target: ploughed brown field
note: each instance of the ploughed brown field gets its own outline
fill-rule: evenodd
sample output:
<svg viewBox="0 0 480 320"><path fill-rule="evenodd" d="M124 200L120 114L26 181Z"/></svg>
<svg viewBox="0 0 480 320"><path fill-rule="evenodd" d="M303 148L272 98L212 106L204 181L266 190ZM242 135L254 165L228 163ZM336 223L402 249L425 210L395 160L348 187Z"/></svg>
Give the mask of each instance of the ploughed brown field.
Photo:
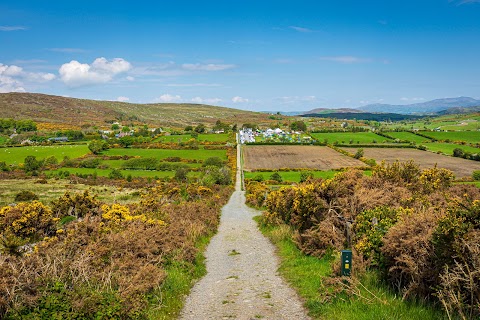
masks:
<svg viewBox="0 0 480 320"><path fill-rule="evenodd" d="M376 159L377 164L384 160L388 163L392 163L397 160L402 161L414 160L422 169L430 168L437 164L438 167L450 170L454 173L456 178L469 177L471 176L473 171L480 170L480 162L461 158L452 157L415 149L375 148L364 148L364 157ZM351 153L356 153L356 148L343 148Z"/></svg>
<svg viewBox="0 0 480 320"><path fill-rule="evenodd" d="M282 168L297 169L305 169L328 170L349 167L365 167L366 165L362 162L344 155L330 148L322 146L287 146L283 145L277 146L262 145L260 146L243 146L244 156L244 168L248 171L262 169L266 169L273 170Z"/></svg>

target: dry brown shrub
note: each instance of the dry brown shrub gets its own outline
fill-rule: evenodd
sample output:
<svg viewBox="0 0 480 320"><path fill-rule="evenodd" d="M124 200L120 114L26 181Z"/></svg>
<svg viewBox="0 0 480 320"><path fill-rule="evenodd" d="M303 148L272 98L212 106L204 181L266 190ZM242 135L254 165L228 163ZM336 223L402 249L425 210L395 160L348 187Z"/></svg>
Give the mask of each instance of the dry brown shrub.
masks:
<svg viewBox="0 0 480 320"><path fill-rule="evenodd" d="M476 319L480 318L480 230L471 230L464 238L460 240L460 254L456 257L454 267L446 267L440 278L440 286L437 295L442 304L449 315L458 314L463 319Z"/></svg>
<svg viewBox="0 0 480 320"><path fill-rule="evenodd" d="M432 291L432 285L438 284L438 268L435 264L434 249L432 243L432 235L441 216L431 210L427 210L402 217L398 223L389 229L383 240L384 245L381 250L385 260L385 265L388 270L388 277L393 286L404 293L404 297L411 296L427 297Z"/></svg>
<svg viewBox="0 0 480 320"><path fill-rule="evenodd" d="M321 257L327 252L333 250L339 250L344 247L345 237L342 229L339 229L335 224L333 218L329 218L322 221L313 227L303 232L296 235L295 240L298 247L306 254Z"/></svg>

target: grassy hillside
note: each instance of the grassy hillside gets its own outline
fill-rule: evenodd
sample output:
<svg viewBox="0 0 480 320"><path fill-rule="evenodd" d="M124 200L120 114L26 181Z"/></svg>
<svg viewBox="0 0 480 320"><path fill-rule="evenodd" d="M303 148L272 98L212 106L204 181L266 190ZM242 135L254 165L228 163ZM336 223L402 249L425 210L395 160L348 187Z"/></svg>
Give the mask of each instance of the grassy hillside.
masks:
<svg viewBox="0 0 480 320"><path fill-rule="evenodd" d="M168 103L150 104L140 104L109 101L101 101L71 98L33 93L6 93L0 95L0 109L2 113L1 117L6 118L23 119L27 118L40 122L83 124L89 124L102 125L109 121L116 120L129 120L149 123L161 126L175 126L182 127L187 124L214 123L219 119L223 121L233 123L257 122L268 121L268 115L254 112L214 106L195 104L172 104Z"/></svg>

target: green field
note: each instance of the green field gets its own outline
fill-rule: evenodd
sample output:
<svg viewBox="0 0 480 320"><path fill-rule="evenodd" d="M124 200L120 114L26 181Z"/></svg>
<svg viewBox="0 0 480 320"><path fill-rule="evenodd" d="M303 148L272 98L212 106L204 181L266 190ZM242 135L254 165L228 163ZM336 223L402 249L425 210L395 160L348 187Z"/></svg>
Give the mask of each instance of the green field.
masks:
<svg viewBox="0 0 480 320"><path fill-rule="evenodd" d="M47 176L51 174L58 174L60 171L63 172L67 171L71 174L90 175L95 173L101 177L107 177L113 169L106 169L84 168L60 168L62 169L44 171ZM154 178L154 177L161 178L170 178L174 176L175 172L171 171L142 170L120 170L123 176L126 177L129 175L133 177L137 177ZM195 176L195 172L190 172L191 176Z"/></svg>
<svg viewBox="0 0 480 320"><path fill-rule="evenodd" d="M317 178L329 179L334 177L340 171L330 170L325 171L280 171L278 172L282 178L283 181L296 182L300 182L300 176L302 172L306 172L313 175L314 178L319 179ZM273 172L267 172L257 171L255 172L244 172L244 177L248 179L252 179L258 175L262 175L265 180L269 180ZM367 175L371 175L371 171L365 171L364 174Z"/></svg>
<svg viewBox="0 0 480 320"><path fill-rule="evenodd" d="M340 132L336 133L312 133L311 136L320 142L324 142L326 139L329 144L332 144L336 142L340 144L348 144L352 141L352 144L370 144L374 143L373 140L377 143L389 142L389 143L393 142L392 140L382 136L376 134L371 132Z"/></svg>
<svg viewBox="0 0 480 320"><path fill-rule="evenodd" d="M81 145L70 145L48 146L36 146L20 147L0 148L0 161L4 161L8 164L16 164L23 163L25 158L28 156L36 156L37 160L40 160L51 156L55 156L60 162L66 156L73 158L77 158L84 155L90 153L87 145L83 144Z"/></svg>
<svg viewBox="0 0 480 320"><path fill-rule="evenodd" d="M224 133L222 134L199 134L196 139L200 142L225 142L229 141L234 142L235 139L233 134ZM154 142L171 142L175 143L186 142L193 138L189 133L184 135L178 135L162 136L154 140Z"/></svg>
<svg viewBox="0 0 480 320"><path fill-rule="evenodd" d="M427 138L423 137L420 136L410 132L388 132L387 134L392 137L396 139L412 142L415 142L416 144L420 144L428 142L432 141L431 140Z"/></svg>
<svg viewBox="0 0 480 320"><path fill-rule="evenodd" d="M443 116L435 118L418 120L419 121L404 121L400 123L396 122L391 125L396 128L400 127L406 130L411 130L415 129L424 130L432 130L438 128L442 130L480 130L480 116L469 114L465 115L451 115Z"/></svg>
<svg viewBox="0 0 480 320"><path fill-rule="evenodd" d="M255 137L255 142L278 142L299 143L312 141L310 135L306 134L288 134L284 136L274 135L272 137L266 138L262 135Z"/></svg>
<svg viewBox="0 0 480 320"><path fill-rule="evenodd" d="M439 140L446 141L444 140L457 141L463 141L469 143L480 143L480 131L458 131L442 132L438 132L433 131L429 132L420 132L425 135L436 139Z"/></svg>
<svg viewBox="0 0 480 320"><path fill-rule="evenodd" d="M151 157L155 157L161 159L172 157L179 157L185 159L191 159L204 160L211 157L218 157L224 160L228 159L227 158L225 150L206 150L202 149L196 150L181 150L159 149L139 149L129 148L127 149L121 148L107 150L102 153L103 155L112 156L121 156L125 155L128 156Z"/></svg>
<svg viewBox="0 0 480 320"><path fill-rule="evenodd" d="M461 145L449 143L445 143L433 142L432 143L428 143L424 144L427 148L429 150L434 152L438 152L439 151L445 154L449 155L453 155L453 151L455 148L459 148L465 151L476 154L480 152L480 148L476 148L471 146L465 145Z"/></svg>

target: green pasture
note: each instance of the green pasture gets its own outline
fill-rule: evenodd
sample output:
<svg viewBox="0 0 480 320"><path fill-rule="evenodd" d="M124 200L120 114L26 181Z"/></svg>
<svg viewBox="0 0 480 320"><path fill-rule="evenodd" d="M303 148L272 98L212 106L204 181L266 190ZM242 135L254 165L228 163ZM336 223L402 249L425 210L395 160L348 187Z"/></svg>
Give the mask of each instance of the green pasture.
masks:
<svg viewBox="0 0 480 320"><path fill-rule="evenodd" d="M172 157L179 157L185 159L191 159L204 160L211 157L218 157L224 160L228 159L227 158L225 150L207 150L203 149L193 150L181 150L159 149L145 149L123 148L117 148L113 149L109 149L103 152L102 155L113 156L124 156L155 157L161 159Z"/></svg>
<svg viewBox="0 0 480 320"><path fill-rule="evenodd" d="M371 132L339 132L335 133L312 133L311 136L320 142L324 142L326 140L330 144L337 142L340 144L348 144L352 141L352 144L372 144L374 140L377 143L389 142L388 143L394 142L392 140L382 136L376 134Z"/></svg>
<svg viewBox="0 0 480 320"><path fill-rule="evenodd" d="M423 137L420 136L410 132L406 132L405 131L401 132L387 132L386 134L396 139L412 142L414 142L417 144L421 144L432 141L430 139Z"/></svg>
<svg viewBox="0 0 480 320"><path fill-rule="evenodd" d="M105 165L109 168L112 169L121 169L123 164L126 161L124 160L103 160L102 162L101 160L100 166ZM180 161L181 164L189 167L190 168L198 168L202 166L202 164L200 163L181 163ZM180 162L165 162L163 163L177 164Z"/></svg>
<svg viewBox="0 0 480 320"><path fill-rule="evenodd" d="M433 143L428 143L424 144L427 148L429 150L435 152L441 152L448 155L453 155L453 151L455 148L459 148L465 151L472 153L478 153L480 152L480 148L476 148L468 145L461 145L450 143L431 142Z"/></svg>
<svg viewBox="0 0 480 320"><path fill-rule="evenodd" d="M430 132L420 132L423 134L430 137L434 138L438 140L447 141L445 140L456 141L463 141L469 143L480 143L480 131L460 131L438 132L432 131Z"/></svg>
<svg viewBox="0 0 480 320"><path fill-rule="evenodd" d="M300 182L300 177L302 172L306 172L307 173L312 174L315 179L321 178L324 179L329 179L334 177L340 171L330 170L326 171L278 171L283 181ZM249 179L253 179L255 177L259 175L263 176L264 180L269 180L271 175L275 172L255 171L257 172L244 172L244 177ZM371 171L364 171L364 175L371 175Z"/></svg>
<svg viewBox="0 0 480 320"><path fill-rule="evenodd" d="M91 175L95 173L100 177L108 177L112 169L107 169L85 168L59 168L61 169L44 171L44 172L48 177L52 174L56 175L60 172L69 172L70 174L83 175ZM135 177L148 177L152 178L156 177L161 178L170 178L174 176L175 172L171 171L142 170L120 170L120 171L124 177L130 176ZM195 175L191 172L190 174Z"/></svg>
<svg viewBox="0 0 480 320"><path fill-rule="evenodd" d="M234 137L232 133L227 133L217 134L211 133L213 134L199 134L196 140L200 142L225 142L230 141L234 142ZM190 134L185 134L183 135L178 135L162 136L154 140L154 142L168 142L177 143L186 142L193 138Z"/></svg>
<svg viewBox="0 0 480 320"><path fill-rule="evenodd" d="M28 156L35 156L39 160L52 156L55 156L60 162L66 156L73 158L77 158L90 153L87 145L82 144L80 145L69 145L47 146L36 146L16 147L0 148L0 161L4 161L8 164L16 164L23 163L25 158Z"/></svg>

